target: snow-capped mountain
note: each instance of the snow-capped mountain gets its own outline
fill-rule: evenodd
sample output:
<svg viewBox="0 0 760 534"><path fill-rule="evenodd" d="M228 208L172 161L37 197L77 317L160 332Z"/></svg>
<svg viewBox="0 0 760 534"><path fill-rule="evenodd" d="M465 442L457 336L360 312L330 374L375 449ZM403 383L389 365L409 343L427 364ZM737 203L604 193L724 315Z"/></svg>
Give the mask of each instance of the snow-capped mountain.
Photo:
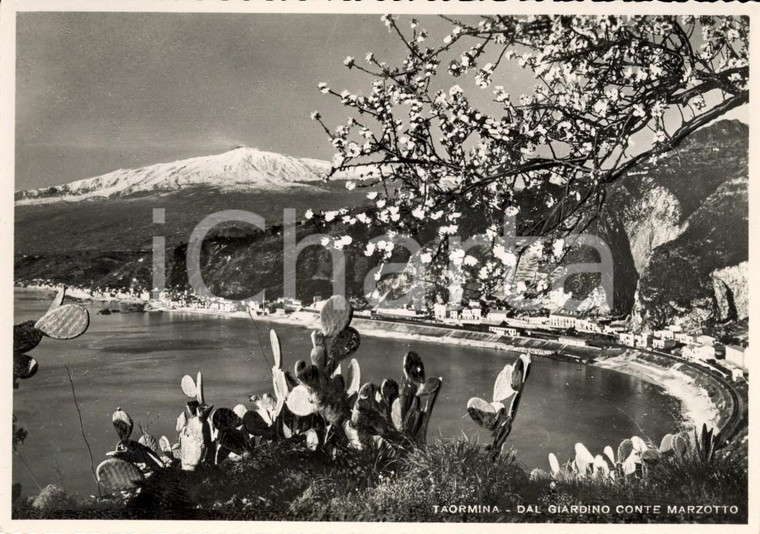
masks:
<svg viewBox="0 0 760 534"><path fill-rule="evenodd" d="M119 198L138 194L171 192L194 187L208 187L226 190L280 190L307 186L320 181L322 176L331 169L329 162L319 160L293 157L246 147L240 147L221 154L191 158L168 163L161 163L136 169L121 169L102 175L52 187L16 192L16 205L25 205L51 203L60 201L73 202L91 199Z"/></svg>

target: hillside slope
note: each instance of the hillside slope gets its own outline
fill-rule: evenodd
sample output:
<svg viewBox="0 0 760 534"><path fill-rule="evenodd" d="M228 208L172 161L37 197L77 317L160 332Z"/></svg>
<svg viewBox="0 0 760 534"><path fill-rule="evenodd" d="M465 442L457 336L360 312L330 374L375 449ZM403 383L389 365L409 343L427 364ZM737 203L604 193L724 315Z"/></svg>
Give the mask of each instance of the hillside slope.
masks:
<svg viewBox="0 0 760 534"><path fill-rule="evenodd" d="M747 313L748 231L747 166L748 126L736 121L722 121L702 129L656 166L641 167L611 187L603 211L588 231L602 237L611 249L615 265L613 313L630 314L634 326L653 327L676 320L717 322L745 318ZM215 190L194 199L188 192L167 196L182 199L175 209L167 210L167 224L160 235L169 235L170 282L173 287L187 288L184 242L205 208L224 209L251 206L256 197L257 209L271 211L272 226L262 233L249 228L213 235L205 242L201 268L208 286L220 296L243 299L266 289L268 297L281 296L283 283L281 211L288 202L300 207L299 219L307 207L321 209L359 206L366 202L363 191L348 191L338 182L319 193L314 187L247 197L233 191L220 196ZM41 277L86 285L125 285L134 279L149 285L150 237L149 211L142 207L147 222L142 227L128 220L127 201L147 207L160 196L131 200L111 200L99 204L116 207L124 227L120 234L103 227L104 220L119 223L100 212L81 221L82 207L93 203L70 204L58 218L51 219L45 206L18 206L15 212L31 224L21 228L17 225L16 276L19 280ZM346 248L347 291L350 296L364 295L364 278L377 262L361 253L362 245L381 231L346 226L337 220L323 229L302 223L298 228L298 240L318 232L328 235L351 235L355 246ZM331 255L324 247L304 248L297 263L297 295L305 300L332 292ZM579 275L569 280L565 289L578 299L589 298L591 305L600 300L590 293L599 277ZM80 246L62 247L56 243L73 241L69 234L55 230L72 221L73 213L79 213ZM464 236L484 231L476 209L463 215L459 230ZM382 289L403 292L414 282L411 273L389 276ZM416 237L422 245L436 237L423 229ZM409 253L398 247L393 262L405 262ZM599 261L587 253L573 255L573 261ZM531 266L522 266L522 276L530 276ZM187 223L168 228L173 218ZM465 298L479 296L467 287ZM138 251L133 240L139 237L141 245Z"/></svg>
<svg viewBox="0 0 760 534"><path fill-rule="evenodd" d="M120 169L103 175L85 179L58 186L17 192L16 197L17 206L65 201L72 202L95 199L110 199L183 190L194 187L216 188L222 190L248 191L253 190L280 190L300 187L305 183L319 182L323 174L329 171L330 163L312 159L302 159L246 147L240 147L221 154L193 158L167 163L160 163L136 169Z"/></svg>

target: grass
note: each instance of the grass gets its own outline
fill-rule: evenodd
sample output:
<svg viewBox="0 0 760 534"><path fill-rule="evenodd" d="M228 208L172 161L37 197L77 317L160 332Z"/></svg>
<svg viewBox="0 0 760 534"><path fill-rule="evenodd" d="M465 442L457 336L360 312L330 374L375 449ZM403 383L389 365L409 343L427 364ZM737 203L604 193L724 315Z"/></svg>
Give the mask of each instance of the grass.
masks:
<svg viewBox="0 0 760 534"><path fill-rule="evenodd" d="M694 458L667 461L650 467L646 477L615 480L586 477L552 477L527 473L510 451L492 463L476 443L462 439L454 441L437 440L425 446L404 449L387 446L359 453L341 449L310 451L299 443L266 443L239 461L204 467L192 473L171 469L152 475L140 493L130 498L83 499L51 485L34 498L16 504L13 518L223 519L230 520L474 522L696 522L739 523L747 521L747 481L746 446L720 454L707 465ZM694 510L665 513L668 505L738 505L736 514L708 513ZM612 514L577 514L562 507L602 504L610 506ZM634 511L615 513L616 505L662 505L663 513L656 515ZM533 505L535 509L517 514L517 505Z"/></svg>

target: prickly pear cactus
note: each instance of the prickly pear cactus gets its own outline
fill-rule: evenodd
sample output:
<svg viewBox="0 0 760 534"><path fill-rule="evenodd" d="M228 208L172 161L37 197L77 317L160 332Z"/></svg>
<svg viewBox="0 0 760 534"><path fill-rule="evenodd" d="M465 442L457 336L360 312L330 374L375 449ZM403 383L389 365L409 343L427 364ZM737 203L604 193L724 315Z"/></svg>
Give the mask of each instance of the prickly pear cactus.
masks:
<svg viewBox="0 0 760 534"><path fill-rule="evenodd" d="M37 361L25 353L35 349L44 337L62 340L72 339L84 333L89 325L89 312L83 306L71 304L62 305L66 289L61 289L47 311L38 321L27 321L14 326L13 348L14 352L13 381L14 390L19 387L18 379L28 379L35 375L39 368Z"/></svg>
<svg viewBox="0 0 760 534"><path fill-rule="evenodd" d="M274 329L270 329L270 343L273 356L273 367L280 369L282 368L282 355L280 342L279 337Z"/></svg>
<svg viewBox="0 0 760 534"><path fill-rule="evenodd" d="M25 354L14 354L14 378L27 379L33 377L37 372L39 367L37 361L33 358Z"/></svg>
<svg viewBox="0 0 760 534"><path fill-rule="evenodd" d="M475 397L469 400L467 406L468 414L476 423L492 433L494 439L493 443L485 448L492 458L496 458L499 454L511 431L512 426L530 370L531 362L531 354L523 354L518 357L512 365L506 365L496 378L491 402ZM504 403L511 397L511 400L508 405Z"/></svg>
<svg viewBox="0 0 760 534"><path fill-rule="evenodd" d="M403 359L403 373L401 385L391 379L384 380L379 388L370 383L364 384L358 392L351 413L351 429L356 431L361 442L366 443L371 440L388 439L395 441L405 440L420 444L425 442L427 428L441 384L441 378L425 378L424 364L418 354L410 351Z"/></svg>
<svg viewBox="0 0 760 534"><path fill-rule="evenodd" d="M67 340L76 338L85 332L89 325L89 313L87 309L82 306L71 304L59 306L49 311L34 324L35 328L39 330L45 335L51 338L61 340Z"/></svg>
<svg viewBox="0 0 760 534"><path fill-rule="evenodd" d="M493 406L497 403L490 403L480 398L474 397L469 400L467 404L467 411L470 416L477 424L490 431L494 431L499 422L501 414L504 410L504 406Z"/></svg>
<svg viewBox="0 0 760 534"><path fill-rule="evenodd" d="M349 303L343 296L336 295L329 298L323 306L320 313L320 317L323 335L328 339L335 336L350 324L352 316L352 309Z"/></svg>
<svg viewBox="0 0 760 534"><path fill-rule="evenodd" d="M137 442L151 450L154 455L158 458L162 455L162 451L158 441L154 436L145 432L140 437Z"/></svg>
<svg viewBox="0 0 760 534"><path fill-rule="evenodd" d="M25 353L35 348L41 341L44 333L35 327L35 321L26 321L26 322L14 325L14 345L13 343L14 352L19 353Z"/></svg>
<svg viewBox="0 0 760 534"><path fill-rule="evenodd" d="M96 473L97 479L99 483L108 488L115 491L132 491L138 489L145 482L145 477L138 467L127 461L115 458L110 458L105 460L97 466Z"/></svg>
<svg viewBox="0 0 760 534"><path fill-rule="evenodd" d="M208 421L209 414L213 406L207 407L199 407L196 414L186 419L185 425L181 428L179 437L180 451L180 460L182 469L191 471L195 470L197 466L207 461L207 456L211 448L212 443L211 438L211 431Z"/></svg>
<svg viewBox="0 0 760 534"><path fill-rule="evenodd" d="M133 430L133 421L129 415L118 406L116 410L113 414L112 419L113 425L120 440L125 440L129 438Z"/></svg>
<svg viewBox="0 0 760 534"><path fill-rule="evenodd" d="M358 349L361 343L361 337L357 330L349 326L339 332L332 341L330 347L330 359L335 362L341 362L355 353Z"/></svg>

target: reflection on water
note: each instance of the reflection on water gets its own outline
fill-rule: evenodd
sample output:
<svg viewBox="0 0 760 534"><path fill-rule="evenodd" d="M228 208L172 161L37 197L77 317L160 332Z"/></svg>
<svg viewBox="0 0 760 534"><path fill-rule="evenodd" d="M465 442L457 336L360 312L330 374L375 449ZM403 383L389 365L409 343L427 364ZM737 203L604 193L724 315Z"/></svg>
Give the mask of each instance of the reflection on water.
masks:
<svg viewBox="0 0 760 534"><path fill-rule="evenodd" d="M91 304L91 327L84 336L67 342L46 339L31 353L40 363L39 373L14 392L14 412L30 434L20 449L40 484L58 483L84 494L94 493L87 450L83 441L64 365L71 369L86 431L97 464L118 440L111 424L111 414L117 406L129 412L137 424L159 437L163 434L176 441L175 422L186 400L179 386L182 375L203 372L207 400L219 407L245 403L249 393L271 391L270 367L272 359L268 344L268 328L275 327L282 341L284 366L290 369L297 359L308 359L311 343L306 329L295 326L177 313L121 313L105 316L95 313L103 304ZM650 436L656 442L676 425L677 403L653 385L617 372L536 358L508 444L517 449L519 460L527 467L548 468L547 452L555 452L562 463L571 457L574 443L582 440L594 454L634 434ZM365 336L357 356L362 368L362 380L378 383L385 377L400 379L402 358L407 350L415 350L423 357L428 375L444 378L428 435L455 438L464 434L485 444L490 437L466 416L466 401L474 395L490 400L495 375L516 355L501 351L414 342ZM40 317L51 301L34 292L16 292L14 323ZM20 481L29 493L36 488L24 464L14 457L13 481Z"/></svg>

